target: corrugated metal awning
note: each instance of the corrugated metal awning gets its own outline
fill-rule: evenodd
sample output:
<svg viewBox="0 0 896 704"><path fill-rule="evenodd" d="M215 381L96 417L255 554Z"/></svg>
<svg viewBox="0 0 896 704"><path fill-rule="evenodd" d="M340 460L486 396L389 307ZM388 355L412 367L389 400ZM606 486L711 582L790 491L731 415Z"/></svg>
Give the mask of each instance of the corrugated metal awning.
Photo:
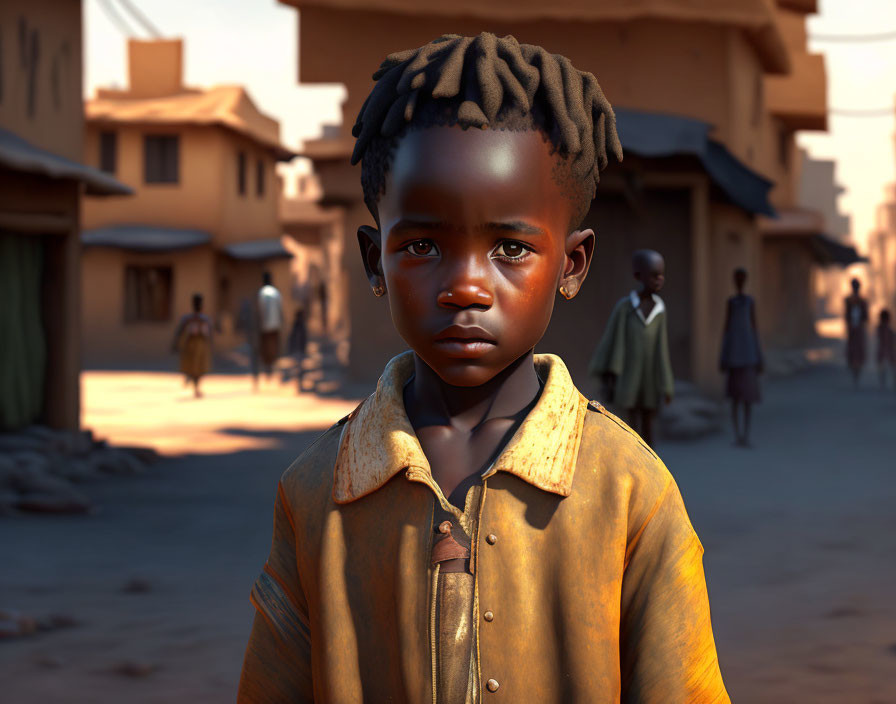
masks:
<svg viewBox="0 0 896 704"><path fill-rule="evenodd" d="M151 252L163 252L187 249L206 244L211 241L211 235L207 232L199 230L178 229L139 224L126 224L102 227L83 231L81 235L82 244L87 247L110 247L134 251Z"/></svg>
<svg viewBox="0 0 896 704"><path fill-rule="evenodd" d="M793 208L780 211L776 218L759 218L759 228L763 237L773 239L797 239L805 243L817 264L824 266L837 265L844 266L869 261L866 257L861 256L853 246L830 236L825 232L825 224L823 216L819 212L802 208Z"/></svg>
<svg viewBox="0 0 896 704"><path fill-rule="evenodd" d="M60 179L80 181L85 184L87 193L93 195L133 195L133 190L113 177L95 168L76 162L32 144L11 131L0 128L0 165L15 170Z"/></svg>
<svg viewBox="0 0 896 704"><path fill-rule="evenodd" d="M811 239L811 244L817 261L824 265L833 265L848 266L852 264L868 261L867 257L860 256L855 248L840 242L823 234L814 234Z"/></svg>
<svg viewBox="0 0 896 704"><path fill-rule="evenodd" d="M751 213L775 216L775 211L767 198L773 183L745 165L729 152L725 146L709 137L712 126L704 121L682 116L621 108L614 108L619 136L624 151L644 157L665 157L677 155L692 155L699 159L711 179L726 195L735 204Z"/></svg>
<svg viewBox="0 0 896 704"><path fill-rule="evenodd" d="M222 247L223 251L229 256L235 259L246 260L263 260L277 258L288 258L292 256L290 252L284 248L279 238L272 238L270 239L251 240L230 244Z"/></svg>

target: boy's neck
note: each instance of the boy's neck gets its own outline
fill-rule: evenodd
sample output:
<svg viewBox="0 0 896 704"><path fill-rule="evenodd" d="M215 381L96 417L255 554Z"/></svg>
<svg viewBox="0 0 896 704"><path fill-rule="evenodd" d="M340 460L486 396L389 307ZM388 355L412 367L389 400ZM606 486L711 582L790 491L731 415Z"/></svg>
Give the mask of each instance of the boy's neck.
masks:
<svg viewBox="0 0 896 704"><path fill-rule="evenodd" d="M539 394L541 383L535 370L533 350L530 350L485 384L471 387L454 386L445 383L425 362L415 355L415 372L404 392L405 408L413 427L440 425L449 425L457 429L471 431L491 419L513 417L529 407Z"/></svg>

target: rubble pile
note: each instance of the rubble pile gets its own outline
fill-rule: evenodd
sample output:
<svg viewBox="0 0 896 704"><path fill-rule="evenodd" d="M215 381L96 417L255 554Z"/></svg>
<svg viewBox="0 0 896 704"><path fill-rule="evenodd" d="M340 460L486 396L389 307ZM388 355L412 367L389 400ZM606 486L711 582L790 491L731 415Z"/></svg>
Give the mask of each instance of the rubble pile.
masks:
<svg viewBox="0 0 896 704"><path fill-rule="evenodd" d="M95 439L89 430L78 432L52 430L42 426L32 426L14 433L0 433L0 514L14 514L18 512L89 513L95 508L88 497L78 486L96 479L112 475L134 475L142 473L158 457L152 449L111 447L104 441Z"/></svg>
<svg viewBox="0 0 896 704"><path fill-rule="evenodd" d="M0 640L10 638L34 635L39 632L44 632L73 627L79 625L77 621L68 615L60 614L53 614L37 618L12 610L0 609Z"/></svg>

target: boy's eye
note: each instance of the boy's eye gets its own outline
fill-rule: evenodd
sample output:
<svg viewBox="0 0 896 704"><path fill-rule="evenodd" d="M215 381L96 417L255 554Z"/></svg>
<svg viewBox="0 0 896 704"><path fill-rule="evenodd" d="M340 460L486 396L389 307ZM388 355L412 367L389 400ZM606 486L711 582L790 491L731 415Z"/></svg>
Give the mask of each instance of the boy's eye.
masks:
<svg viewBox="0 0 896 704"><path fill-rule="evenodd" d="M433 242L429 240L417 240L406 246L405 249L410 253L417 256L435 256L438 252Z"/></svg>
<svg viewBox="0 0 896 704"><path fill-rule="evenodd" d="M495 256L511 259L523 259L530 250L521 243L516 241L507 240L500 243L494 251Z"/></svg>

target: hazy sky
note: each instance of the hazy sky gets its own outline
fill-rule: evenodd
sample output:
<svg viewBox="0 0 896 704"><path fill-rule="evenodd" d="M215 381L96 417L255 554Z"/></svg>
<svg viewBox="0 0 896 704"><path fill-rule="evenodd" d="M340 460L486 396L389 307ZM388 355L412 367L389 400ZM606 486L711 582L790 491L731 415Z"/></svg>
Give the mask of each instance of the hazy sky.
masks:
<svg viewBox="0 0 896 704"><path fill-rule="evenodd" d="M891 108L889 115L882 117L844 117L833 115L829 117L827 133L801 133L799 141L813 156L836 159L838 180L848 190L840 199L841 210L852 215L852 232L859 246L863 246L868 233L874 227L876 206L885 196L884 186L893 182L896 157L894 146L894 96L896 92L896 40L857 43L810 41L811 51L825 53L828 81L828 108L841 109ZM896 0L819 0L819 15L809 17L809 34L870 34L896 32Z"/></svg>
<svg viewBox="0 0 896 704"><path fill-rule="evenodd" d="M340 106L345 89L339 84L311 84L299 86L297 82L297 10L271 0L132 0L165 37L181 37L185 39L184 78L187 85L206 87L218 84L240 84L247 87L256 105L281 123L281 137L288 147L298 147L302 139L317 136L322 123L338 123L341 119ZM111 4L121 17L128 17L117 0L83 0L85 27L85 97L91 97L98 86L126 86L126 37L102 9ZM136 37L148 38L135 22L130 22Z"/></svg>
<svg viewBox="0 0 896 704"><path fill-rule="evenodd" d="M283 140L289 147L297 147L302 139L318 135L321 124L339 122L342 86L297 85L297 11L269 0L133 0L165 36L185 37L185 80L188 85L207 86L223 83L238 83L246 86L261 109L280 120ZM841 209L852 216L853 233L861 247L874 222L875 207L884 197L884 186L894 180L894 118L892 114L882 117L829 117L829 133L801 133L799 141L813 156L836 159L838 179L848 190L840 199ZM811 49L826 53L830 107L852 109L893 107L896 90L896 40L861 43L811 42ZM103 11L103 6L121 7L116 0L84 0L85 28L85 93L90 97L97 86L126 84L125 36ZM819 14L809 18L810 34L863 34L896 31L896 0L819 0ZM132 20L135 35L147 37ZM128 17L120 8L117 14Z"/></svg>

